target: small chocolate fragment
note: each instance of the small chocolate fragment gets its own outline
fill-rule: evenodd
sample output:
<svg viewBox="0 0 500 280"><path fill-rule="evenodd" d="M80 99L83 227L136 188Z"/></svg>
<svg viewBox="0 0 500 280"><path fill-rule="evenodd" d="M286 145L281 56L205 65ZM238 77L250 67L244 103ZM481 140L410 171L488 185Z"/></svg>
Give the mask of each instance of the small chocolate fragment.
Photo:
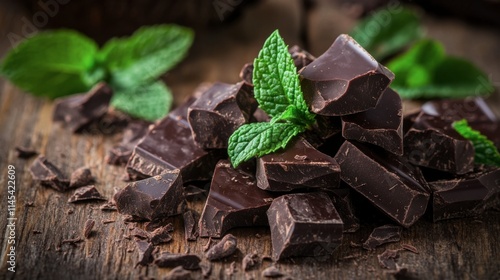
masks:
<svg viewBox="0 0 500 280"><path fill-rule="evenodd" d="M288 51L291 55L293 61L298 71L299 71L303 68L308 65L316 59L315 57L308 52L296 45L295 45L291 47L290 47Z"/></svg>
<svg viewBox="0 0 500 280"><path fill-rule="evenodd" d="M140 228L134 227L130 233L130 236L137 238L135 239L146 240L150 241L150 233Z"/></svg>
<svg viewBox="0 0 500 280"><path fill-rule="evenodd" d="M95 220L91 219L88 219L85 223L83 231L83 236L87 239L91 236L92 230L95 224Z"/></svg>
<svg viewBox="0 0 500 280"><path fill-rule="evenodd" d="M243 81L249 85L253 85L253 80L252 82L253 74L253 70L254 68L253 63L246 63L241 70L239 74L239 76Z"/></svg>
<svg viewBox="0 0 500 280"><path fill-rule="evenodd" d="M379 148L346 141L342 146L335 157L341 168L341 176L342 180L367 199L380 210L399 224L405 227L409 227L419 219L425 212L430 195L427 184L418 168L407 163L404 158L386 152Z"/></svg>
<svg viewBox="0 0 500 280"><path fill-rule="evenodd" d="M274 260L295 256L318 256L331 254L340 243L342 239L343 225L342 221L340 217L328 196L320 192L315 193L299 194L292 194L284 195L274 200L271 206L267 212L271 228L272 250L272 256Z"/></svg>
<svg viewBox="0 0 500 280"><path fill-rule="evenodd" d="M127 126L124 130L122 139L120 144L112 148L108 153L106 160L107 164L120 165L126 165L129 159L132 154L134 148L141 139L147 134L149 126L152 124L146 121L133 119L135 120L130 120Z"/></svg>
<svg viewBox="0 0 500 280"><path fill-rule="evenodd" d="M242 268L245 272L250 270L256 267L261 261L259 255L255 253L250 253L246 255L245 256L242 261Z"/></svg>
<svg viewBox="0 0 500 280"><path fill-rule="evenodd" d="M60 170L46 159L42 154L31 164L30 171L32 176L34 180L40 181L42 185L51 187L56 190L61 192L69 190L69 182Z"/></svg>
<svg viewBox="0 0 500 280"><path fill-rule="evenodd" d="M68 200L69 203L73 203L77 202L95 200L107 200L106 198L101 195L95 187L94 185L90 185L88 186L82 187L76 190L73 194Z"/></svg>
<svg viewBox="0 0 500 280"><path fill-rule="evenodd" d="M262 274L261 272L262 277L275 278L280 277L284 275L276 266L272 265L262 271Z"/></svg>
<svg viewBox="0 0 500 280"><path fill-rule="evenodd" d="M341 186L346 186L338 189L327 189L323 190L328 194L334 206L341 218L343 222L344 226L343 233L347 232L350 233L355 232L359 229L360 225L359 220L355 212L354 205L351 199L351 191L346 184L342 181Z"/></svg>
<svg viewBox="0 0 500 280"><path fill-rule="evenodd" d="M403 125L402 102L399 94L388 87L381 96L377 105L373 108L366 111L342 117L342 134L344 138L368 143L379 146L392 153L399 155L403 155Z"/></svg>
<svg viewBox="0 0 500 280"><path fill-rule="evenodd" d="M255 178L250 170L244 170L245 166L235 169L231 165L228 160L222 160L217 164L211 184L209 194L199 223L200 231L200 236L220 237L228 230L235 227L254 226L264 226L268 225L266 213L275 195L258 188Z"/></svg>
<svg viewBox="0 0 500 280"><path fill-rule="evenodd" d="M399 242L402 228L400 226L390 225L384 225L374 229L368 238L363 244L363 248L367 250L372 250L381 245L392 242Z"/></svg>
<svg viewBox="0 0 500 280"><path fill-rule="evenodd" d="M306 100L311 107L311 111L319 115L338 116L347 115L365 111L376 106L380 96L394 78L394 74L385 67L378 63L373 57L348 35L341 34L327 51L300 71L302 89Z"/></svg>
<svg viewBox="0 0 500 280"><path fill-rule="evenodd" d="M183 213L183 215L185 237L186 241L196 241L198 236L199 236L199 228L198 226L199 214L193 210L189 210Z"/></svg>
<svg viewBox="0 0 500 280"><path fill-rule="evenodd" d="M164 280L187 280L194 279L191 277L191 273L190 271L185 269L181 266L178 266L171 270L163 279Z"/></svg>
<svg viewBox="0 0 500 280"><path fill-rule="evenodd" d="M163 226L156 229L150 234L150 242L154 245L156 245L169 242L173 239L170 233L173 232L174 229L172 224L168 224L165 226Z"/></svg>
<svg viewBox="0 0 500 280"><path fill-rule="evenodd" d="M61 122L73 132L78 132L87 126L92 122L97 120L105 115L108 110L109 103L112 96L112 89L104 83L99 83L92 88L88 93L75 95L56 99L55 107L53 116L53 120L57 122Z"/></svg>
<svg viewBox="0 0 500 280"><path fill-rule="evenodd" d="M37 155L39 153L35 150L20 146L16 146L15 149L18 158L24 159L28 159Z"/></svg>
<svg viewBox="0 0 500 280"><path fill-rule="evenodd" d="M128 185L114 196L118 211L122 214L132 215L134 218L149 220L149 221L166 216L170 216L182 213L182 206L184 202L182 178L178 170L169 171L157 176L135 182Z"/></svg>
<svg viewBox="0 0 500 280"><path fill-rule="evenodd" d="M137 265L141 265L145 266L153 262L153 257L152 252L153 254L154 247L152 244L147 241L141 240L137 240L136 243L137 248L139 252L139 256L138 260Z"/></svg>
<svg viewBox="0 0 500 280"><path fill-rule="evenodd" d="M257 181L257 186L262 189L272 191L289 191L294 189L307 188L338 188L340 181L340 168L336 161L331 157L318 151L305 140L301 138L299 138L288 145L285 150L269 154L261 157L257 159L257 169L256 173Z"/></svg>
<svg viewBox="0 0 500 280"><path fill-rule="evenodd" d="M109 201L105 203L100 206L100 209L103 211L117 211L116 205L113 201Z"/></svg>
<svg viewBox="0 0 500 280"><path fill-rule="evenodd" d="M237 239L231 234L227 234L216 244L212 247L205 253L205 257L209 260L212 261L224 258L229 256L236 252L237 248Z"/></svg>
<svg viewBox="0 0 500 280"><path fill-rule="evenodd" d="M76 188L85 186L89 185L94 182L94 178L93 178L90 170L86 167L81 167L76 170L71 174L70 179L69 187L72 188Z"/></svg>
<svg viewBox="0 0 500 280"><path fill-rule="evenodd" d="M480 122L497 122L499 119L483 98L479 97L463 99L449 99L429 101L422 105L422 110L426 115L436 116L449 121L457 121L465 118L469 123Z"/></svg>
<svg viewBox="0 0 500 280"><path fill-rule="evenodd" d="M189 254L174 254L167 252L162 252L159 256L155 258L154 263L156 266L164 268L173 268L179 266L183 267L184 269L191 270L196 270L200 269L200 265L201 259L197 255Z"/></svg>
<svg viewBox="0 0 500 280"><path fill-rule="evenodd" d="M397 266L396 261L398 260L399 256L399 250L395 250L387 249L381 254L377 255L378 261L381 267L387 269L396 270Z"/></svg>

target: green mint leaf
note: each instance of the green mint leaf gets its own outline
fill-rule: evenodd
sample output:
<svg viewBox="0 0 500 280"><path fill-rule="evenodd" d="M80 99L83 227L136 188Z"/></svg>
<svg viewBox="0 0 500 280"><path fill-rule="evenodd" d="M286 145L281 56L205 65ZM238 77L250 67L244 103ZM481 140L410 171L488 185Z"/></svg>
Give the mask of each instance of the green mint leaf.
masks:
<svg viewBox="0 0 500 280"><path fill-rule="evenodd" d="M293 105L289 105L282 114L279 115L272 118L271 122L274 123L282 121L288 122L301 126L306 127L311 123L304 114L303 112Z"/></svg>
<svg viewBox="0 0 500 280"><path fill-rule="evenodd" d="M500 168L500 154L493 142L479 132L475 130L470 127L465 119L454 122L452 125L455 130L466 139L472 142L475 150L475 157L474 159L476 163L488 165L499 166Z"/></svg>
<svg viewBox="0 0 500 280"><path fill-rule="evenodd" d="M115 89L111 102L111 105L117 109L126 113L134 117L152 121L162 118L169 112L173 99L171 92L163 82L158 81L148 85L142 85L127 89Z"/></svg>
<svg viewBox="0 0 500 280"><path fill-rule="evenodd" d="M388 8L384 8L370 15L360 22L353 30L350 35L372 55L377 60L383 60L390 56L395 54L422 37L423 32L420 24L420 20L416 13L409 9L405 9L397 10Z"/></svg>
<svg viewBox="0 0 500 280"><path fill-rule="evenodd" d="M56 31L49 31L40 33L22 42L7 54L2 64L0 72L18 87L35 95L53 98L76 93L88 91L92 86L104 78L106 72L96 65L96 55L98 51L98 47L96 43L82 34L68 30L60 30Z"/></svg>
<svg viewBox="0 0 500 280"><path fill-rule="evenodd" d="M307 122L314 122L314 115L308 111L308 107L304 99L299 80L296 68L286 45L276 29L265 42L258 56L254 62L253 78L254 88L254 93L261 109L262 109L272 117L280 115L286 110L289 105L293 105L299 110L303 112L304 117Z"/></svg>
<svg viewBox="0 0 500 280"><path fill-rule="evenodd" d="M160 76L173 67L185 57L193 41L194 34L192 30L188 28L175 25L156 25L158 26L145 27L138 29L132 36L125 38L116 38L109 41L105 44L100 54L101 59L111 75L111 84L116 87L125 88L151 82L157 80Z"/></svg>
<svg viewBox="0 0 500 280"><path fill-rule="evenodd" d="M278 149L286 147L287 143L296 135L304 131L304 127L289 123L280 123L261 122L255 123L245 124L241 126L233 133L229 139L228 148L228 155L234 167L238 166L243 162L255 157L259 157L278 150Z"/></svg>

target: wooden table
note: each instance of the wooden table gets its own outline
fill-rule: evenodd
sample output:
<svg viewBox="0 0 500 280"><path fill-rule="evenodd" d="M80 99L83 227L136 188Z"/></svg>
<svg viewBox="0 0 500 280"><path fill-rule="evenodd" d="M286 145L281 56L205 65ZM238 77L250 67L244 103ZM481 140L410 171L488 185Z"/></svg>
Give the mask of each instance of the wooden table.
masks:
<svg viewBox="0 0 500 280"><path fill-rule="evenodd" d="M96 187L109 199L117 188L122 188L127 184L120 180L124 168L104 164L106 152L119 140L119 135L113 136L74 134L51 121L53 103L22 92L4 79L0 79L0 199L2 207L0 214L1 244L0 279L117 279L138 279L142 277L160 279L170 271L155 266L135 267L138 256L134 241L123 238L129 233L129 226L117 212L104 212L99 209L100 203L67 204L70 193L61 193L41 186L32 180L29 169L32 160L17 159L14 147L23 146L34 148L53 162L67 174L82 166L89 166L97 179ZM368 237L373 225L364 225L355 234L346 234L342 244L331 258L301 258L276 264L281 271L294 279L389 279L403 277L380 267L376 257L386 249L398 249L403 244L410 244L416 247L419 253L401 252L398 265L405 268L411 277L422 279L500 279L500 213L489 212L480 217L452 220L434 223L424 219L412 227L403 231L401 241L383 246L371 252L355 246ZM325 49L338 33L348 31L353 21L345 20L343 25L323 25L339 19L330 19L325 9L334 13L336 9L327 4L301 17L293 13L299 6L297 1L288 1L285 10L275 8L284 1L263 1L266 3L250 8L241 21L211 33L199 34L189 58L167 76L166 80L176 94L177 103L200 83L217 81L235 82L241 66L255 57L265 37L277 25L290 43L300 43L299 28L303 22L307 22L310 30L316 28L330 29L331 33L322 37L311 35L310 46L316 56ZM498 89L500 81L500 35L489 27L469 26L462 22L424 17L429 36L442 40L449 53L469 58L488 73ZM258 269L244 273L240 266L243 256L250 252L257 252L261 255L270 255L271 249L269 230L265 228L231 230L239 242L239 252L223 261L213 263L212 279L260 279L262 270L272 264L266 259ZM16 275L7 271L7 200L7 173L9 164L15 167L16 185ZM14 4L1 2L0 7L0 57L10 46L5 34L21 31L23 11ZM202 255L205 238L192 243L184 241L182 220L178 217L171 220L175 227L173 242L160 246L160 250L176 253L189 252ZM62 244L63 240L80 236L85 221L90 218L97 221L92 236L76 245ZM249 19L258 14L273 15L278 11L283 15L290 15L284 24L278 17L264 16L259 18L261 25L269 24L269 30L263 27L256 30ZM202 201L191 201L188 206L200 212L203 205ZM496 109L500 109L498 93L489 99ZM236 269L232 277L227 273L234 261ZM202 274L194 271L193 275L196 279Z"/></svg>

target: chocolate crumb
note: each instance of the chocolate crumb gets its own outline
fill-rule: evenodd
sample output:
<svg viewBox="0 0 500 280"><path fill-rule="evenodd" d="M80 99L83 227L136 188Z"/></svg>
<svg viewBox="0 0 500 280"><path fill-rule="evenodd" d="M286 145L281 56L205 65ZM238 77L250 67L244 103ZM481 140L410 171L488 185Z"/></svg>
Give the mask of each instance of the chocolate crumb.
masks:
<svg viewBox="0 0 500 280"><path fill-rule="evenodd" d="M102 223L105 224L113 223L116 221L114 220L108 219L110 220L103 220Z"/></svg>
<svg viewBox="0 0 500 280"><path fill-rule="evenodd" d="M78 243L84 241L79 237L77 237L75 238L62 240L61 244L69 244L75 246L78 244Z"/></svg>
<svg viewBox="0 0 500 280"><path fill-rule="evenodd" d="M73 203L77 202L93 200L106 200L98 191L93 184L88 186L77 189L74 193L68 200L69 203Z"/></svg>
<svg viewBox="0 0 500 280"><path fill-rule="evenodd" d="M220 241L207 251L205 255L207 259L211 261L224 258L233 254L237 249L237 239L231 234L227 234Z"/></svg>
<svg viewBox="0 0 500 280"><path fill-rule="evenodd" d="M28 159L38 154L39 153L35 150L28 148L20 146L17 146L14 148L17 154L17 157L23 159Z"/></svg>
<svg viewBox="0 0 500 280"><path fill-rule="evenodd" d="M377 255L378 261L380 265L382 268L394 270L398 268L396 262L399 257L399 250L386 249L382 254Z"/></svg>
<svg viewBox="0 0 500 280"><path fill-rule="evenodd" d="M390 225L384 225L374 229L368 238L363 244L363 248L367 250L372 250L381 245L392 242L399 242L402 228L400 226Z"/></svg>
<svg viewBox="0 0 500 280"><path fill-rule="evenodd" d="M33 230L32 233L35 234L40 234L43 232L39 230Z"/></svg>
<svg viewBox="0 0 500 280"><path fill-rule="evenodd" d="M90 169L86 167L82 167L77 169L71 174L70 179L69 187L72 188L76 188L85 186L89 185L94 182L94 178L92 176Z"/></svg>
<svg viewBox="0 0 500 280"><path fill-rule="evenodd" d="M87 239L91 236L92 232L92 230L95 224L95 220L91 219L88 219L85 223L83 231L83 236Z"/></svg>
<svg viewBox="0 0 500 280"><path fill-rule="evenodd" d="M270 266L263 270L261 274L263 277L274 278L280 277L284 275L280 270L273 265Z"/></svg>
<svg viewBox="0 0 500 280"><path fill-rule="evenodd" d="M412 245L408 244L402 244L401 247L406 250L416 254L419 254L419 252L417 248Z"/></svg>
<svg viewBox="0 0 500 280"><path fill-rule="evenodd" d="M100 206L100 210L105 211L117 211L116 204L114 202L110 201L107 202Z"/></svg>

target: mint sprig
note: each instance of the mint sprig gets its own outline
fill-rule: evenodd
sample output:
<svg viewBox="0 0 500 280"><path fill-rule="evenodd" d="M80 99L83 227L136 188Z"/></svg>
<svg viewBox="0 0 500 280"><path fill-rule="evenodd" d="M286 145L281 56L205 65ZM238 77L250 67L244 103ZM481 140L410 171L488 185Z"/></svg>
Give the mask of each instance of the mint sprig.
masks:
<svg viewBox="0 0 500 280"><path fill-rule="evenodd" d="M292 138L302 132L315 121L315 115L310 112L304 99L295 65L286 45L276 29L266 41L254 62L253 79L255 96L260 108L266 112L271 118L271 122L251 123L243 125L234 132L229 139L228 148L228 155L234 167L249 159L271 153L285 147Z"/></svg>
<svg viewBox="0 0 500 280"><path fill-rule="evenodd" d="M475 163L496 166L500 167L500 154L493 142L483 135L478 131L471 128L465 119L454 122L452 125L455 130L463 137L468 140L472 142L475 150L475 155L474 159Z"/></svg>

